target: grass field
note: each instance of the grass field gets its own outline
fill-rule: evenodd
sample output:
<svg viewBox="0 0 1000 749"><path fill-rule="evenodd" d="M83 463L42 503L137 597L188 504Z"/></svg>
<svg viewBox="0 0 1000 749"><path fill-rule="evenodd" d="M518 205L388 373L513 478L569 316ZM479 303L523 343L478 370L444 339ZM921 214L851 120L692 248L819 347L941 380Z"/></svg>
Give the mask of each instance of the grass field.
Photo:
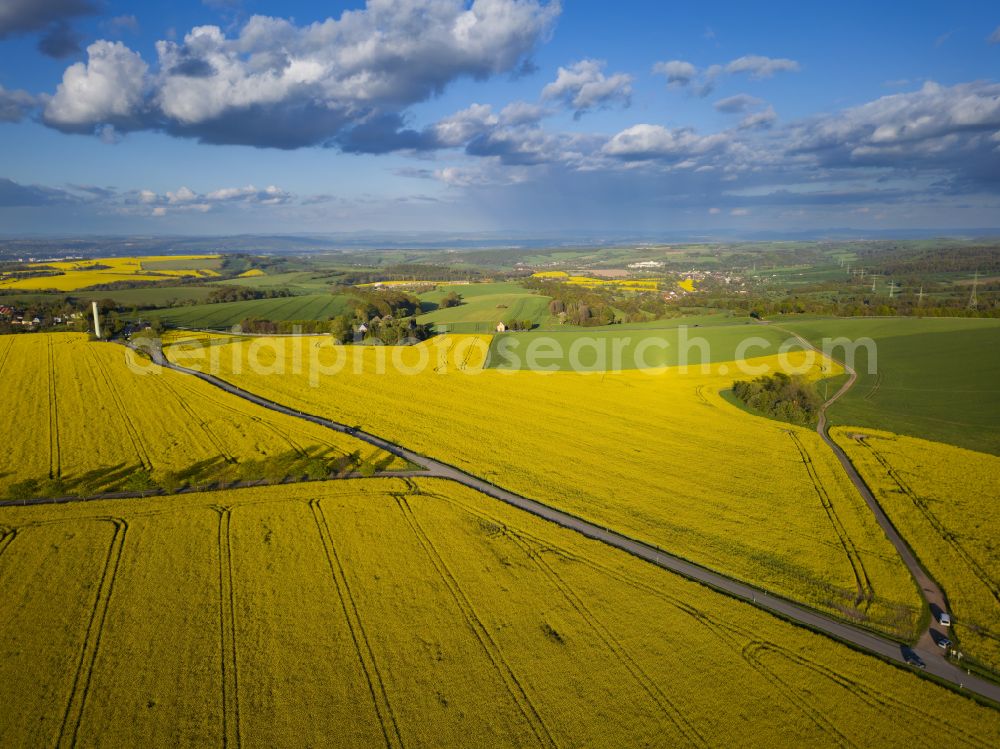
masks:
<svg viewBox="0 0 1000 749"><path fill-rule="evenodd" d="M200 303L204 303L215 287L204 285L186 285L180 286L89 291L63 292L57 296L52 293L0 293L0 304L19 306L26 303L39 302L50 302L61 296L67 296L88 302L111 299L122 307L163 306L174 300L187 300Z"/></svg>
<svg viewBox="0 0 1000 749"><path fill-rule="evenodd" d="M420 300L436 304L445 296L451 293L457 293L463 296L463 303L455 307L434 310L417 317L420 324L434 324L440 329L463 333L492 333L500 321L530 320L537 325L549 320L548 304L550 297L532 293L515 283L485 283L480 284L461 284L442 286L435 290L417 295Z"/></svg>
<svg viewBox="0 0 1000 749"><path fill-rule="evenodd" d="M218 271L222 269L223 260L221 256L202 256L172 257L166 256L164 257L148 257L142 259L141 266L143 270L153 272L181 271L186 272L192 269Z"/></svg>
<svg viewBox="0 0 1000 749"><path fill-rule="evenodd" d="M347 297L326 293L243 301L197 305L144 312L143 317L153 320L160 320L169 325L183 327L223 329L230 328L247 318L260 318L275 321L304 320L325 320L351 310L351 300Z"/></svg>
<svg viewBox="0 0 1000 749"><path fill-rule="evenodd" d="M282 273L260 273L252 275L245 274L240 277L218 282L227 285L236 285L254 288L288 288L313 292L317 292L328 289L334 279L311 271L290 271Z"/></svg>
<svg viewBox="0 0 1000 749"><path fill-rule="evenodd" d="M777 353L781 345L790 339L788 334L773 328L739 323L726 325L714 324L704 327L686 317L673 320L632 326L620 325L595 328L566 327L527 332L509 333L494 337L488 362L489 367L499 369L530 369L530 350L544 356L545 365L560 370L602 372L608 369L636 369L677 366L686 361L689 366L698 366L706 362L728 362L744 356L758 356ZM546 356L550 340L556 342L556 355ZM733 322L731 318L717 318L711 322ZM746 345L750 339L756 339L753 346Z"/></svg>
<svg viewBox="0 0 1000 749"><path fill-rule="evenodd" d="M148 473L152 484L196 485L239 480L273 479L348 468L363 460L398 468L399 463L390 456L344 435L260 408L217 390L194 378L150 366L142 368L149 374L135 373L128 365L124 346L89 342L85 335L71 334L0 335L0 400L5 408L0 434L7 450L0 474L0 497L8 493L13 485L32 480L39 494L53 496L97 493L131 487L137 472Z"/></svg>
<svg viewBox="0 0 1000 749"><path fill-rule="evenodd" d="M653 543L706 566L877 629L910 636L919 617L919 602L911 579L834 458L814 432L746 414L717 396L733 382L733 364L715 366L710 373L674 370L596 375L557 372L548 374L481 369L489 338L449 335L412 347L335 346L326 338L244 340L210 347L220 376L281 403L357 426L480 476L496 484ZM202 366L176 345L167 354L191 366Z"/></svg>
<svg viewBox="0 0 1000 749"><path fill-rule="evenodd" d="M878 499L882 507L931 575L942 585L950 603L954 637L963 652L1000 674L1000 505L1000 458L939 443L868 429L836 427L833 433Z"/></svg>
<svg viewBox="0 0 1000 749"><path fill-rule="evenodd" d="M0 631L0 745L15 746L119 744L189 746L316 746L334 741L343 746L734 746L993 746L1000 735L1000 714L910 673L859 653L450 483L428 479L348 481L68 506L0 509L0 594L5 602Z"/></svg>
<svg viewBox="0 0 1000 749"><path fill-rule="evenodd" d="M218 276L215 266L219 263L217 255L189 255L191 256L95 258L77 261L61 261L34 265L60 270L62 275L36 277L17 279L0 278L0 289L74 291L96 285L128 281L160 281L173 276L190 276L208 278Z"/></svg>
<svg viewBox="0 0 1000 749"><path fill-rule="evenodd" d="M1000 321L988 319L889 318L825 320L778 323L798 332L817 345L823 337L869 337L877 343L877 373L868 373L868 353L861 348L855 366L860 376L853 389L831 408L830 417L832 424L870 427L1000 455Z"/></svg>

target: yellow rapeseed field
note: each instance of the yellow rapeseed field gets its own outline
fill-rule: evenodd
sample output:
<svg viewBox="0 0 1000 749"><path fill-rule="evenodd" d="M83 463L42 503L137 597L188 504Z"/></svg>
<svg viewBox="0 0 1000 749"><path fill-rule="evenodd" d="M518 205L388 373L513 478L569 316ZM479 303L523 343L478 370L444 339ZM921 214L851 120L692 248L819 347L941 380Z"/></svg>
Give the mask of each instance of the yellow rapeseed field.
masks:
<svg viewBox="0 0 1000 749"><path fill-rule="evenodd" d="M185 256L155 256L100 258L34 264L28 267L46 267L61 271L63 275L0 279L0 289L74 291L96 285L127 281L155 281L174 276L190 276L217 277L219 272L209 269L193 267L189 269L146 269L144 263L163 261L191 261L193 266L197 266L197 261L217 258L217 255L189 255Z"/></svg>
<svg viewBox="0 0 1000 749"><path fill-rule="evenodd" d="M541 271L533 273L531 277L560 281L571 285L591 288L613 286L635 290L656 291L659 287L659 281L654 279L601 279L588 276L571 275L564 271Z"/></svg>
<svg viewBox="0 0 1000 749"><path fill-rule="evenodd" d="M369 479L257 488L141 500L0 509L0 746L124 745L144 746L654 746L995 746L1000 739L1000 713L886 663L441 479Z"/></svg>
<svg viewBox="0 0 1000 749"><path fill-rule="evenodd" d="M181 345L167 346L168 355L190 367L207 367L242 387L293 407L354 425L461 468L501 486L662 547L705 566L879 630L910 636L920 615L915 585L834 457L813 431L749 415L718 396L738 376L732 363L712 365L712 372L674 370L586 374L482 369L488 337L443 336L413 347L337 346L323 337L216 340L197 359ZM757 361L755 365L776 366L777 358Z"/></svg>
<svg viewBox="0 0 1000 749"><path fill-rule="evenodd" d="M306 471L319 474L324 468L350 470L363 460L378 466L398 467L403 462L345 435L264 409L223 393L193 377L163 370L138 360L138 372L127 365L135 356L121 345L91 342L83 334L29 334L0 336L0 400L4 410L0 436L5 446L5 458L0 473L0 498L12 490L30 494L64 495L97 493L118 488L145 488L135 483L137 473L148 473L149 482L170 486L239 480L276 479Z"/></svg>
<svg viewBox="0 0 1000 749"><path fill-rule="evenodd" d="M886 512L928 571L941 584L952 608L953 632L963 654L979 661L1000 674L1000 505L1000 457L939 443L875 430L838 426L830 432L847 453Z"/></svg>

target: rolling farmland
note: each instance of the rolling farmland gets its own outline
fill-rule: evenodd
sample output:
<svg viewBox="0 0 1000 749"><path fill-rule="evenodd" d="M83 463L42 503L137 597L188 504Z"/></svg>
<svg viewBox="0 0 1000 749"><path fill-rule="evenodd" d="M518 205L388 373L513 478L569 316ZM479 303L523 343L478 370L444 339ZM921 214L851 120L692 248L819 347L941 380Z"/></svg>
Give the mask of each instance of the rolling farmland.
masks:
<svg viewBox="0 0 1000 749"><path fill-rule="evenodd" d="M890 318L821 320L781 323L818 345L823 337L869 337L877 343L877 372L868 373L868 351L860 347L854 367L860 375L856 386L829 411L831 424L868 427L951 444L1000 456L1000 321L992 319Z"/></svg>
<svg viewBox="0 0 1000 749"><path fill-rule="evenodd" d="M910 636L920 616L914 584L851 485L815 432L748 415L717 396L733 382L733 363L715 366L712 372L629 371L598 376L566 372L542 373L481 369L489 338L449 335L409 348L341 347L324 338L256 339L253 346L216 340L210 349L222 378L291 407L355 425L470 472L495 484L668 549L703 565L878 630ZM197 366L178 344L166 350L178 363ZM304 364L298 375L282 368L296 359ZM261 370L246 359L252 350Z"/></svg>
<svg viewBox="0 0 1000 749"><path fill-rule="evenodd" d="M141 362L137 372L128 366L129 351L114 345L88 342L87 336L75 334L0 335L0 400L6 405L1 434L8 450L0 476L0 496L20 485L20 493L53 496L88 494L165 483L178 486L301 475L305 473L351 469L363 461L385 467L397 465L395 459L348 437L266 411L219 393L205 383ZM133 486L136 474L148 474L149 485Z"/></svg>
<svg viewBox="0 0 1000 749"><path fill-rule="evenodd" d="M786 333L772 328L741 323L733 324L729 318L722 318L706 329L685 324L683 319L672 325L666 322L594 328L565 327L552 330L500 334L493 337L487 367L506 370L533 369L528 354L534 346L544 358L544 365L556 371L582 371L598 373L620 369L631 370L678 366L686 361L689 366L698 367L703 363L732 361L739 358L774 354L788 337ZM558 343L557 354L545 357L546 341L553 339ZM755 343L746 346L752 338Z"/></svg>
<svg viewBox="0 0 1000 749"><path fill-rule="evenodd" d="M514 283L485 283L481 284L461 284L443 285L434 291L420 294L420 300L436 303L449 293L462 294L463 303L455 307L434 310L418 317L419 323L432 323L441 329L462 333L488 333L494 330L498 322L508 320L529 320L540 325L550 317L548 307L549 297L533 293Z"/></svg>
<svg viewBox="0 0 1000 749"><path fill-rule="evenodd" d="M54 507L0 508L0 593L6 603L0 629L0 741L5 745L139 744L304 746L336 741L351 745L421 746L500 745L631 746L668 743L683 745L899 745L922 742L987 748L1000 736L1000 714L915 676L610 549L444 481L376 479L238 490L136 501L110 501Z"/></svg>
<svg viewBox="0 0 1000 749"><path fill-rule="evenodd" d="M996 505L1000 492L1000 458L939 443L868 429L837 426L832 433L869 485L883 508L929 572L943 586L949 600L955 635L963 654L1000 673L1000 546L1000 509Z"/></svg>
<svg viewBox="0 0 1000 749"><path fill-rule="evenodd" d="M146 318L160 320L169 325L181 327L199 327L221 329L230 328L248 318L258 318L276 321L305 320L322 320L342 314L350 308L351 300L347 297L325 293L265 299L187 306L143 313Z"/></svg>
<svg viewBox="0 0 1000 749"><path fill-rule="evenodd" d="M212 278L219 275L215 268L218 264L217 255L192 255L168 257L133 257L95 258L86 260L39 263L27 267L40 270L51 269L61 274L23 278L9 277L0 277L0 289L74 291L92 286L120 282L143 281L160 281L173 277L189 276L203 278Z"/></svg>

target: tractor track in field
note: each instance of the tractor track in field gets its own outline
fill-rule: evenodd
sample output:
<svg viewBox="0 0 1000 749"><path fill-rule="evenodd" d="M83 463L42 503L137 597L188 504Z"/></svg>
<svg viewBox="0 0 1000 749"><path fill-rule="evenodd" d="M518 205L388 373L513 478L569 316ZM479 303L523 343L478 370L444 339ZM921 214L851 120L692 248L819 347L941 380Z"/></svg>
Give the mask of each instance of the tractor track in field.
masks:
<svg viewBox="0 0 1000 749"><path fill-rule="evenodd" d="M600 621L583 600L542 555L542 549L533 547L531 543L515 531L507 529L507 535L559 591L567 603L585 623L606 648L622 666L673 726L684 744L691 746L709 746L704 737L650 675L641 666L616 636Z"/></svg>
<svg viewBox="0 0 1000 749"><path fill-rule="evenodd" d="M198 378L230 394L268 409L304 420L356 438L406 460L425 469L411 475L449 480L624 552L698 583L897 664L907 664L908 647L879 633L856 626L819 611L777 596L763 589L709 569L656 547L529 498L513 493L446 463L428 457L383 438L348 425L288 407L236 386L212 375L170 363L160 350L145 351L156 365ZM939 588L922 569L844 453L826 433L826 408L848 391L858 376L853 374L837 393L824 404L817 429L838 458L915 579L927 602L939 605L946 610L944 597ZM927 629L914 649L926 659L926 672L962 691L971 692L1000 704L1000 685L966 673L942 657ZM800 336L795 336L806 346L815 349Z"/></svg>
<svg viewBox="0 0 1000 749"><path fill-rule="evenodd" d="M955 536L947 530L928 505L927 501L918 494L903 478L886 457L879 452L871 443L868 437L861 437L856 441L870 452L872 456L882 467L901 493L905 495L941 539L966 565L971 573L990 593L996 602L1000 604L1000 585L991 577L989 572L975 559Z"/></svg>
<svg viewBox="0 0 1000 749"><path fill-rule="evenodd" d="M861 606L867 611L874 599L875 593L860 553L840 517L827 491L817 473L811 457L797 434L790 430L786 432L794 443L816 493L851 567L856 581L857 593L854 603L855 608Z"/></svg>
<svg viewBox="0 0 1000 749"><path fill-rule="evenodd" d="M212 508L219 514L218 550L219 554L219 607L222 697L223 746L240 748L241 743L239 696L238 664L232 560L231 537L231 507L217 506Z"/></svg>
<svg viewBox="0 0 1000 749"><path fill-rule="evenodd" d="M856 681L775 643L758 640L759 633L728 621L718 620L668 593L619 569L615 569L522 530L513 531L499 518L480 508L470 506L460 500L432 492L424 492L425 496L450 504L498 529L490 537L512 535L566 560L579 564L620 584L652 596L692 619L693 624L704 628L780 692L792 707L797 710L835 743L852 745L835 726L830 725L823 716L812 708L808 694L790 684L753 654L755 649L765 648L836 683L853 695L869 704L875 702L926 721L941 721L940 717L893 697L882 695L875 689L861 682ZM968 746L985 748L989 745L953 723L947 723L953 735L960 736Z"/></svg>
<svg viewBox="0 0 1000 749"><path fill-rule="evenodd" d="M222 441L211 430L207 423L199 416L187 401L186 399L182 398L172 384L166 378L162 381L167 390L173 395L175 400L193 423L198 425L204 435L209 442L229 464L235 462L235 458L226 448Z"/></svg>
<svg viewBox="0 0 1000 749"><path fill-rule="evenodd" d="M0 556L1 558L16 538L18 532L17 528L13 528L6 526L0 526Z"/></svg>
<svg viewBox="0 0 1000 749"><path fill-rule="evenodd" d="M362 669L385 742L388 747L405 745L385 684L366 631L355 599L348 583L345 571L336 550L326 516L319 499L313 499L308 503L317 528L340 604Z"/></svg>
<svg viewBox="0 0 1000 749"><path fill-rule="evenodd" d="M504 656L502 649L476 611L472 603L417 518L404 494L396 494L395 499L403 517L451 596L466 622L467 626L477 640L507 691L509 696L540 744L554 747L558 746L550 730L522 682Z"/></svg>
<svg viewBox="0 0 1000 749"><path fill-rule="evenodd" d="M153 464L148 452L142 441L141 435L135 425L121 396L108 373L104 362L88 348L88 352L95 365L95 369L100 373L104 381L107 391L111 396L127 433L143 469L152 470Z"/></svg>
<svg viewBox="0 0 1000 749"><path fill-rule="evenodd" d="M52 341L50 337L47 341L47 373L49 445L49 478L53 479L61 476L61 454L58 427L58 411L57 394L55 378L55 367Z"/></svg>
<svg viewBox="0 0 1000 749"><path fill-rule="evenodd" d="M129 523L121 518L104 518L105 522L113 523L114 531L97 588L97 594L91 611L70 694L64 713L56 744L59 747L76 745L93 675L94 665L98 657L105 624L123 551Z"/></svg>
<svg viewBox="0 0 1000 749"><path fill-rule="evenodd" d="M10 352L14 345L14 336L8 336L9 339L5 348L0 356L0 375L2 375L6 362L9 356Z"/></svg>

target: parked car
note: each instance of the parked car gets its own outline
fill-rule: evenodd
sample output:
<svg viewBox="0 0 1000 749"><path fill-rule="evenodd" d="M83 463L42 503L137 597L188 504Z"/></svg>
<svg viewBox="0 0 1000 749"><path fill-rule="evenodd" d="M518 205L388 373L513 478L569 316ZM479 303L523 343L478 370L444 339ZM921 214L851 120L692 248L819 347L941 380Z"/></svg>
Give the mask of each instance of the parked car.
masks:
<svg viewBox="0 0 1000 749"><path fill-rule="evenodd" d="M939 624L944 627L950 627L951 623L950 615L942 610L939 614L938 619Z"/></svg>
<svg viewBox="0 0 1000 749"><path fill-rule="evenodd" d="M949 649L953 643L947 638L942 637L937 641L937 645L941 648L945 650Z"/></svg>
<svg viewBox="0 0 1000 749"><path fill-rule="evenodd" d="M921 669L925 669L925 664L923 660L915 653L911 653L906 656L906 662L911 665L912 665Z"/></svg>

